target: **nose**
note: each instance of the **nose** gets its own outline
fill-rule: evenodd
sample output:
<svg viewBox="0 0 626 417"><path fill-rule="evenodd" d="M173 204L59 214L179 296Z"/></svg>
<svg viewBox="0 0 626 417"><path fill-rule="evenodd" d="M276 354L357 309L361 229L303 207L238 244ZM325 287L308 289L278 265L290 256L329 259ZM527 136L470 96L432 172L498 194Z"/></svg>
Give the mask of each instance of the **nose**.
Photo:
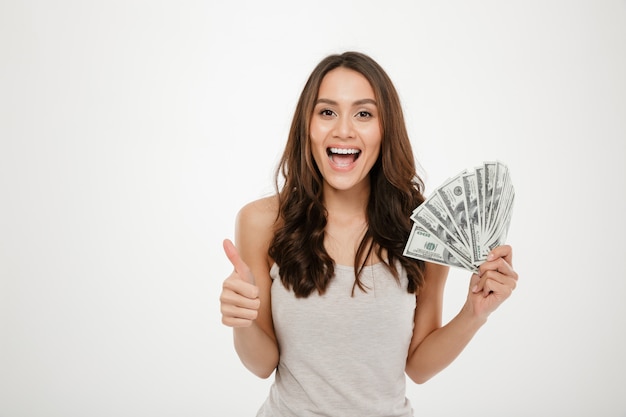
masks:
<svg viewBox="0 0 626 417"><path fill-rule="evenodd" d="M337 118L334 130L334 136L338 138L345 139L355 138L355 132L352 118L348 116L341 116Z"/></svg>

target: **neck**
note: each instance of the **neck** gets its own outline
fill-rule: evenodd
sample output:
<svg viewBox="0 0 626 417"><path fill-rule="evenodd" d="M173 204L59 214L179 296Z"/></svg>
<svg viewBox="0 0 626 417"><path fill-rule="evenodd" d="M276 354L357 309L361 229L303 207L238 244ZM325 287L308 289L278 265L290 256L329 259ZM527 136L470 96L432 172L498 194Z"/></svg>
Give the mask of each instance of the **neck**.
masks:
<svg viewBox="0 0 626 417"><path fill-rule="evenodd" d="M369 182L365 181L362 187L345 190L338 190L327 186L324 190L324 204L330 217L339 218L348 217L365 219L370 192Z"/></svg>

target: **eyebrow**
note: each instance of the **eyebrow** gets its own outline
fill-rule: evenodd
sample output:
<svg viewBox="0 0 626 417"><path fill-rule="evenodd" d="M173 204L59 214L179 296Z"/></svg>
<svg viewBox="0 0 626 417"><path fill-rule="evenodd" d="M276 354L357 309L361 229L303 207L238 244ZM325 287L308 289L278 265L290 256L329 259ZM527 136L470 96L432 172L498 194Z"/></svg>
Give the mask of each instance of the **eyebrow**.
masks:
<svg viewBox="0 0 626 417"><path fill-rule="evenodd" d="M368 98L364 98L366 99L362 99L356 100L352 105L357 106L365 104L371 104L375 106L377 106L376 100ZM333 105L339 105L336 101L329 99L324 98L320 98L316 101L316 105L321 103Z"/></svg>

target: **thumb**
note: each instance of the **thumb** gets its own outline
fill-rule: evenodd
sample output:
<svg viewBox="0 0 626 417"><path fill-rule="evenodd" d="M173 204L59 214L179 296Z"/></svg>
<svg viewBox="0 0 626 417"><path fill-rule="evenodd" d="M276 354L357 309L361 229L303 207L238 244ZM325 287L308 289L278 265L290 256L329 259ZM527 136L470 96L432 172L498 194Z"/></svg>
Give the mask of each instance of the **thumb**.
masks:
<svg viewBox="0 0 626 417"><path fill-rule="evenodd" d="M476 293L483 289L479 287L480 280L480 276L478 274L474 273L471 277L470 282L470 289L472 293Z"/></svg>
<svg viewBox="0 0 626 417"><path fill-rule="evenodd" d="M255 282L254 277L246 263L242 260L237 249L233 243L228 239L224 239L223 244L224 250L226 255L233 266L236 272L240 277L242 279L250 283L254 284Z"/></svg>

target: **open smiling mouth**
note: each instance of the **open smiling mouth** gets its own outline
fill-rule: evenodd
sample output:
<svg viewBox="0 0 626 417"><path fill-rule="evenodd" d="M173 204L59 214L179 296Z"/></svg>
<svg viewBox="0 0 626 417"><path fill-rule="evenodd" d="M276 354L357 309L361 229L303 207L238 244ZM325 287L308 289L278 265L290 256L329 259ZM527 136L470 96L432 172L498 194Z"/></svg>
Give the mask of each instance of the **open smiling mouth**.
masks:
<svg viewBox="0 0 626 417"><path fill-rule="evenodd" d="M348 166L353 163L357 160L361 153L360 149L348 148L327 148L327 154L329 158L335 165L342 166Z"/></svg>

